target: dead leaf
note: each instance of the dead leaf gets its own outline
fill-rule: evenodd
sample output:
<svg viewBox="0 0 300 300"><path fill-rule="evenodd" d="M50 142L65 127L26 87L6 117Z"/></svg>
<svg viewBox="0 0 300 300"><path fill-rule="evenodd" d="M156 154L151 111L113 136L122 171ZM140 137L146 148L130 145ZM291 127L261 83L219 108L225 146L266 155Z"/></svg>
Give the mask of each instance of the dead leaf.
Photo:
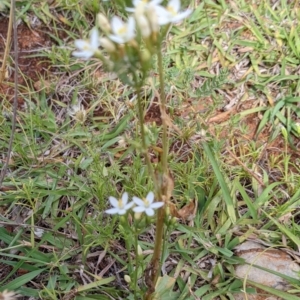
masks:
<svg viewBox="0 0 300 300"><path fill-rule="evenodd" d="M184 220L190 221L194 219L197 211L198 203L196 200L197 199L195 199L191 201L186 205L178 211L178 215Z"/></svg>
<svg viewBox="0 0 300 300"><path fill-rule="evenodd" d="M175 204L174 204L170 202L169 201L168 206L170 211L170 215L173 217L177 218L181 218L181 217L178 212L178 210Z"/></svg>

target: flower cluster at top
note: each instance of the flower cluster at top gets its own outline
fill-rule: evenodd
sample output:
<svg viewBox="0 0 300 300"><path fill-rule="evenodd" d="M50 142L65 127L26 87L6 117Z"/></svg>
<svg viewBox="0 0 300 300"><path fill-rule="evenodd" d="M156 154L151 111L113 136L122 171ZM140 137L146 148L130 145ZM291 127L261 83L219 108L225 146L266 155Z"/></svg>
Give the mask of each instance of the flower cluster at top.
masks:
<svg viewBox="0 0 300 300"><path fill-rule="evenodd" d="M118 200L114 197L109 197L110 204L114 207L107 210L106 209L106 213L111 214L117 214L122 215L126 214L129 209L133 208L132 210L136 213L141 213L145 212L145 214L149 216L153 216L155 212L154 210L159 208L163 206L165 202L154 202L154 194L153 192L149 192L144 200L134 196L132 202L128 203L128 193L124 192L126 193L123 193L122 198Z"/></svg>
<svg viewBox="0 0 300 300"><path fill-rule="evenodd" d="M89 40L76 40L75 45L78 50L73 52L73 56L84 59L88 59L94 56L100 55L99 46L103 47L108 53L112 54L117 51L118 45L129 43L139 36L143 38L146 42L148 41L155 42L158 31L159 33L160 26L175 23L177 23L187 17L192 11L188 9L184 11L180 11L181 5L180 0L170 0L165 8L159 4L164 0L132 0L133 7L126 10L132 14L125 23L119 16L113 16L110 22L108 20L101 12L97 17L99 26L104 36L100 38L97 28L92 29Z"/></svg>

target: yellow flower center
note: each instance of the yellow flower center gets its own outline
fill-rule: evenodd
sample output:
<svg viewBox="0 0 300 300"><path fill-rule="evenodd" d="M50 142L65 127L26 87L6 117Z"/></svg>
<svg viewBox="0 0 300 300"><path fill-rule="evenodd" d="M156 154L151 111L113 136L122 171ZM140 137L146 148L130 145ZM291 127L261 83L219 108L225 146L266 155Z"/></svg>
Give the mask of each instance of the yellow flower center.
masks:
<svg viewBox="0 0 300 300"><path fill-rule="evenodd" d="M121 209L125 206L124 205L122 199L119 199L118 202L118 208Z"/></svg>
<svg viewBox="0 0 300 300"><path fill-rule="evenodd" d="M118 31L118 34L121 35L125 34L127 31L127 26L125 26L121 27Z"/></svg>
<svg viewBox="0 0 300 300"><path fill-rule="evenodd" d="M149 201L148 200L144 198L143 201L145 205L145 207L149 207Z"/></svg>
<svg viewBox="0 0 300 300"><path fill-rule="evenodd" d="M167 6L167 10L174 16L178 14L177 13L172 6Z"/></svg>

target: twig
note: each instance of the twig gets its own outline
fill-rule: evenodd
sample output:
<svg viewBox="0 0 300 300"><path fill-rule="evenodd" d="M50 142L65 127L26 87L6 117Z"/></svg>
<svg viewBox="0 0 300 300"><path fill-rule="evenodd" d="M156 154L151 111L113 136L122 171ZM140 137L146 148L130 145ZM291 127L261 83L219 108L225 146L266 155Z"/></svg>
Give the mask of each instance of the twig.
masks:
<svg viewBox="0 0 300 300"><path fill-rule="evenodd" d="M3 57L3 61L2 66L0 72L0 82L1 84L5 77L5 75L6 63L9 52L11 41L11 34L13 21L13 17L14 11L12 5L13 0L11 0L11 9L9 18L8 31L7 29L6 44L5 49Z"/></svg>
<svg viewBox="0 0 300 300"><path fill-rule="evenodd" d="M17 29L16 17L15 13L16 9L15 4L15 0L11 0L11 8L10 21L13 25L14 31L13 29L14 51L14 65L15 69L14 78L14 95L13 108L12 127L7 153L7 158L5 162L1 171L0 178L0 188L1 188L8 166L12 150L12 148L14 137L15 130L16 126L17 112L17 107L18 85L18 50ZM7 46L8 48L8 43Z"/></svg>

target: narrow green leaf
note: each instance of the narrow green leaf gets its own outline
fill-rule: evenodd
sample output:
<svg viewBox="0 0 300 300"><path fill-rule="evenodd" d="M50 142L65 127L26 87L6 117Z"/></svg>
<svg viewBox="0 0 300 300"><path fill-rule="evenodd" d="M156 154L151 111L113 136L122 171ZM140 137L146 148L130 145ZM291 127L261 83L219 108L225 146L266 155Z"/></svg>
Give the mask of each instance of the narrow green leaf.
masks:
<svg viewBox="0 0 300 300"><path fill-rule="evenodd" d="M79 286L77 289L78 292L80 292L95 288L102 285L107 284L115 280L115 278L113 275L112 277L104 278L88 284Z"/></svg>
<svg viewBox="0 0 300 300"><path fill-rule="evenodd" d="M7 284L1 287L0 291L9 290L16 290L23 285L24 285L46 270L46 268L43 268L23 275L16 278Z"/></svg>
<svg viewBox="0 0 300 300"><path fill-rule="evenodd" d="M241 195L246 204L248 208L248 211L253 219L256 220L257 220L257 210L256 206L252 203L252 201L245 191L240 182L236 180L235 182L234 180L234 185L237 189ZM248 213L247 214L248 216Z"/></svg>
<svg viewBox="0 0 300 300"><path fill-rule="evenodd" d="M284 226L282 225L276 220L267 213L264 211L263 211L266 216L279 228L281 232L287 236L299 247L300 245L300 239L290 231Z"/></svg>
<svg viewBox="0 0 300 300"><path fill-rule="evenodd" d="M286 292L266 286L263 285L250 280L247 280L247 282L253 286L263 290L267 292L283 299L290 300L300 300L300 297L298 297Z"/></svg>
<svg viewBox="0 0 300 300"><path fill-rule="evenodd" d="M234 225L235 221L236 223L236 217L233 203L232 198L231 198L229 189L219 168L218 164L210 147L206 142L202 143L204 150L210 161L221 188L222 190L224 199L226 204L228 215Z"/></svg>

